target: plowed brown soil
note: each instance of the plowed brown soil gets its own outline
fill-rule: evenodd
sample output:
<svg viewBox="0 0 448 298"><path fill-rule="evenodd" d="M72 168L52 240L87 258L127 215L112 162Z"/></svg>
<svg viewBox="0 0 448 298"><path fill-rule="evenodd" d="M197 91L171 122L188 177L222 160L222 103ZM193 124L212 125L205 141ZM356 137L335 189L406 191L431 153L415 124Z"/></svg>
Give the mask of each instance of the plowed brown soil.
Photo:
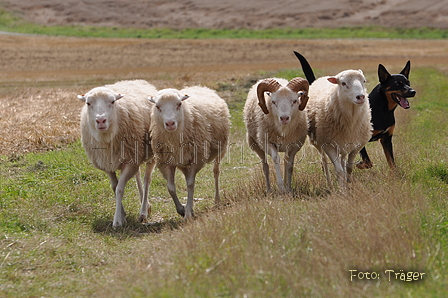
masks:
<svg viewBox="0 0 448 298"><path fill-rule="evenodd" d="M7 9L18 12L29 21L47 25L65 25L69 24L149 28L153 27L172 28L244 28L259 29L285 27L295 28L314 27L334 27L360 25L375 25L395 27L429 27L448 28L448 8L446 1L434 0L323 0L315 1L299 0L289 1L267 0L227 0L221 1L199 0L180 1L176 0L139 0L135 1L123 0L63 0L1 0Z"/></svg>

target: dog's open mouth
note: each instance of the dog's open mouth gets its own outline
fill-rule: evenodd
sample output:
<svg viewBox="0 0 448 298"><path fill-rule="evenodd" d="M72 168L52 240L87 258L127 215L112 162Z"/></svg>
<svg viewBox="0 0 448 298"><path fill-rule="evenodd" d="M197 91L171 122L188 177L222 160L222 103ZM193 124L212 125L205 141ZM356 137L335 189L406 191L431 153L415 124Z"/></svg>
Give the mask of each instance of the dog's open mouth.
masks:
<svg viewBox="0 0 448 298"><path fill-rule="evenodd" d="M403 97L395 93L393 93L392 96L395 102L397 102L402 108L406 109L410 108L410 105L408 99L405 97Z"/></svg>

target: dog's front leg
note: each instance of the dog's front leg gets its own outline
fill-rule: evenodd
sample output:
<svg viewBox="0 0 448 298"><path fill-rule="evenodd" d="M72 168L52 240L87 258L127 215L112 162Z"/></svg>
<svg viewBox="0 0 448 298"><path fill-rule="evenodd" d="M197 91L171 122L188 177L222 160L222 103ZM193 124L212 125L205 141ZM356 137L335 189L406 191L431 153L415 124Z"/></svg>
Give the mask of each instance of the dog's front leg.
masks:
<svg viewBox="0 0 448 298"><path fill-rule="evenodd" d="M393 152L392 139L393 134L386 134L381 137L380 141L382 145L384 153L386 157L388 163L391 168L395 168L395 164Z"/></svg>
<svg viewBox="0 0 448 298"><path fill-rule="evenodd" d="M369 157L365 148L364 146L360 151L360 156L361 154L362 161L360 162L356 165L358 169L368 169L372 167L373 165Z"/></svg>

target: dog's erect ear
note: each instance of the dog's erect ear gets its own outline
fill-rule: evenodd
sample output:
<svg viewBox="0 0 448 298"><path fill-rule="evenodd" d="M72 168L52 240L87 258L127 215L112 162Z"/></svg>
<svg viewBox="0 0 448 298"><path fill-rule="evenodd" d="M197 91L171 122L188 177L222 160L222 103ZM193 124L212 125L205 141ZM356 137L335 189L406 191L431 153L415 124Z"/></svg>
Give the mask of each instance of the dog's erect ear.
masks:
<svg viewBox="0 0 448 298"><path fill-rule="evenodd" d="M406 64L406 65L402 71L399 73L403 75L408 79L409 79L410 67L410 62L409 60Z"/></svg>
<svg viewBox="0 0 448 298"><path fill-rule="evenodd" d="M379 64L378 69L378 74L379 80L381 84L386 83L390 76L391 76L390 74L382 64Z"/></svg>

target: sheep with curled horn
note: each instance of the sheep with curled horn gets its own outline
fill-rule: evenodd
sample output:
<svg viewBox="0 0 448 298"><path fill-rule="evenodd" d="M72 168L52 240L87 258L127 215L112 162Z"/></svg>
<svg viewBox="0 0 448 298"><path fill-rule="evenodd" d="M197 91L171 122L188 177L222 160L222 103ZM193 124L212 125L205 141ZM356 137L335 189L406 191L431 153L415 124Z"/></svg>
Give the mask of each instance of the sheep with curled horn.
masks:
<svg viewBox="0 0 448 298"><path fill-rule="evenodd" d="M269 172L269 167L267 161L267 155L271 156L275 167L277 184L280 191L285 192L291 191L291 182L295 155L300 150L304 143L307 135L307 124L306 115L304 111L308 100L309 83L304 78L297 77L288 82L286 79L278 78L269 78L261 80L252 86L248 94L244 109L244 119L247 130L247 140L251 149L256 152L262 161L267 187L267 192L271 191ZM282 178L280 166L280 159L279 152L285 152L284 159L284 181Z"/></svg>

